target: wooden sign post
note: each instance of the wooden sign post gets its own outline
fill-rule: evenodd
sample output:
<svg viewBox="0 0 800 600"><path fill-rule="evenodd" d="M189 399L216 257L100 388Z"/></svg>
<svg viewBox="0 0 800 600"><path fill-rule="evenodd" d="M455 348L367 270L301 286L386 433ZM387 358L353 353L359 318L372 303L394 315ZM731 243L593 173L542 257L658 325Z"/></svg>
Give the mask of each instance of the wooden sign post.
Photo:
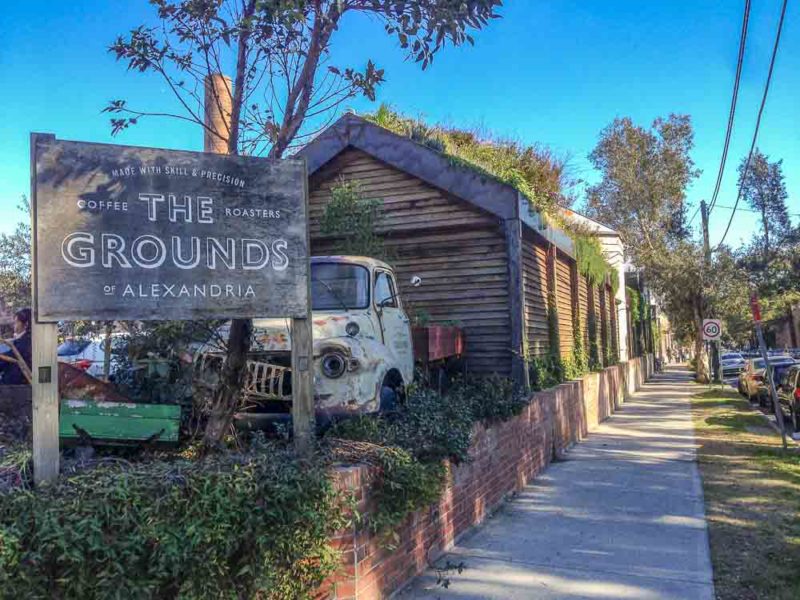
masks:
<svg viewBox="0 0 800 600"><path fill-rule="evenodd" d="M63 320L178 320L287 317L303 323L293 325L298 337L293 348L297 380L299 447L305 446L312 421L310 376L309 259L306 163L303 159L279 160L57 140L54 136L36 135L31 137L33 238L33 363L34 471L37 482L51 481L58 474L58 373L55 322Z"/></svg>
<svg viewBox="0 0 800 600"><path fill-rule="evenodd" d="M31 210L33 240L32 238L32 274L31 365L32 435L33 474L35 486L54 482L58 477L60 465L59 436L59 395L58 391L57 322L41 322L38 317L36 292L38 275L37 261L38 247L34 240L37 227L36 210ZM36 149L39 144L54 141L55 137L51 135L31 134L30 138L31 164L31 207L35 206L37 186L36 175Z"/></svg>

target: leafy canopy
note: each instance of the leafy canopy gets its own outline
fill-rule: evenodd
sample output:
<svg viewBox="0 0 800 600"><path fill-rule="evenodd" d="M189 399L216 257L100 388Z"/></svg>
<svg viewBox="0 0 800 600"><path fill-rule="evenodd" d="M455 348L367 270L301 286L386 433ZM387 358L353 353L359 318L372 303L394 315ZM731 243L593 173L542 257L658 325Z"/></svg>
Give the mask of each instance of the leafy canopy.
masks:
<svg viewBox="0 0 800 600"><path fill-rule="evenodd" d="M0 308L3 304L8 310L16 310L30 305L31 295L31 227L29 219L30 211L30 206L27 198L23 196L18 208L24 213L25 219L19 223L13 233L7 234L0 234Z"/></svg>
<svg viewBox="0 0 800 600"><path fill-rule="evenodd" d="M175 110L152 111L130 107L125 100L111 100L104 110L112 114L111 127L115 135L146 117L172 117L195 123L229 144L229 153L264 154L280 158L285 151L325 127L340 103L359 94L374 101L377 86L384 81L384 71L366 56L362 66L334 64L330 53L334 37L346 13L361 13L382 24L387 35L394 36L407 57L427 69L438 52L448 45L474 44L471 33L484 27L497 15L501 0L471 0L463 3L450 0L234 0L151 0L161 24L156 27L142 25L117 39L108 49L132 71L157 74L173 94ZM233 81L232 90L213 91L215 99L231 103L230 124L223 124L223 132L203 120L204 78L211 73L231 74Z"/></svg>

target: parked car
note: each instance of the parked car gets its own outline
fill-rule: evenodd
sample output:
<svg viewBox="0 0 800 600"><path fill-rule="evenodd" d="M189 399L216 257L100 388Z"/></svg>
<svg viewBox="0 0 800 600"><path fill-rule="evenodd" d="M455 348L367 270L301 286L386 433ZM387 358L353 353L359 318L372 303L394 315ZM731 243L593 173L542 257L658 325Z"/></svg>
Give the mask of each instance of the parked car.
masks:
<svg viewBox="0 0 800 600"><path fill-rule="evenodd" d="M85 371L90 365L90 361L84 359L82 355L83 351L90 345L91 341L87 338L71 337L66 339L57 347L57 352L58 360L75 366Z"/></svg>
<svg viewBox="0 0 800 600"><path fill-rule="evenodd" d="M751 358L746 361L745 366L738 378L738 391L751 401L756 401L759 397L759 388L767 385L765 378L765 361L761 358ZM795 360L788 356L776 356L770 358L770 365L779 365L794 364Z"/></svg>
<svg viewBox="0 0 800 600"><path fill-rule="evenodd" d="M314 397L317 416L323 418L390 410L402 396L414 377L414 360L410 319L405 313L393 270L384 262L372 258L349 256L326 256L311 258L311 285ZM255 427L278 414L288 414L291 401L290 372L291 335L289 319L253 319L254 330L245 389L248 410L237 415L237 423ZM222 353L210 344L200 349L195 359L196 371L195 386L208 390L216 385L215 375L222 363ZM226 325L218 333L220 339L227 339ZM422 281L415 277L411 285L417 285Z"/></svg>
<svg viewBox="0 0 800 600"><path fill-rule="evenodd" d="M747 358L745 365L738 377L738 381L737 386L739 393L752 400L757 390L758 383L763 380L763 375L765 364L763 358Z"/></svg>
<svg viewBox="0 0 800 600"><path fill-rule="evenodd" d="M67 338L58 348L58 361L69 363L83 370L94 377L102 377L104 373L105 353L105 336L101 336L94 338ZM119 367L112 354L110 365L110 375L114 374ZM118 334L111 337L112 348L118 345L123 338Z"/></svg>
<svg viewBox="0 0 800 600"><path fill-rule="evenodd" d="M790 368L794 367L798 363L791 356L777 356L770 358L770 363L769 370L773 381L777 389L784 376ZM768 382L765 374L764 379L757 384L757 397L760 406L772 409L772 400Z"/></svg>
<svg viewBox="0 0 800 600"><path fill-rule="evenodd" d="M746 361L745 360L741 353L735 352L729 352L721 355L720 360L720 367L722 371L722 377L728 377L738 375L744 367Z"/></svg>
<svg viewBox="0 0 800 600"><path fill-rule="evenodd" d="M778 396L779 404L783 414L789 416L791 423L793 432L800 432L800 365L793 365L785 371L780 383L778 390Z"/></svg>

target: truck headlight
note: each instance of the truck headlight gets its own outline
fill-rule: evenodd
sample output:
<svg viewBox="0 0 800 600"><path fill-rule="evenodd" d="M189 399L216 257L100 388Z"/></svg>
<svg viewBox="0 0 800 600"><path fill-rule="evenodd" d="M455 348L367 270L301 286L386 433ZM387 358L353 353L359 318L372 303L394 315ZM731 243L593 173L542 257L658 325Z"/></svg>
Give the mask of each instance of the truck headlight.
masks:
<svg viewBox="0 0 800 600"><path fill-rule="evenodd" d="M354 321L352 321L346 324L345 330L348 336L353 337L357 336L360 330L359 324Z"/></svg>
<svg viewBox="0 0 800 600"><path fill-rule="evenodd" d="M321 361L321 370L326 377L337 379L343 375L347 367L347 363L345 358L343 355L336 353L331 353L324 356Z"/></svg>

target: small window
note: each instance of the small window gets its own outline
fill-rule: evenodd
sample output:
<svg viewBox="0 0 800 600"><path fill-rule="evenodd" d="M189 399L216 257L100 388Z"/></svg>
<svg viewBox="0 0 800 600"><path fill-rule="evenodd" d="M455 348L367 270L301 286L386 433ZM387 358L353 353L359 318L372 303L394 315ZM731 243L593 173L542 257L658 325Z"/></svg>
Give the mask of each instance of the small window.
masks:
<svg viewBox="0 0 800 600"><path fill-rule="evenodd" d="M397 307L397 296L396 298L394 283L390 275L386 272L381 271L376 274L375 281L375 290L374 295L376 305L386 307Z"/></svg>

